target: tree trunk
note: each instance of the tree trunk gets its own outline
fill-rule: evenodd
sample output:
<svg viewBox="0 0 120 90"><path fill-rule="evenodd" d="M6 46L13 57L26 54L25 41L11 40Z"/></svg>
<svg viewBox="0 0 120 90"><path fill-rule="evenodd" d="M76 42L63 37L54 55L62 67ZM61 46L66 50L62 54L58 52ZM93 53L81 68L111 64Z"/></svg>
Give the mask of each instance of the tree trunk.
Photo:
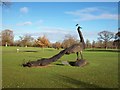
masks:
<svg viewBox="0 0 120 90"><path fill-rule="evenodd" d="M7 47L8 46L7 43L7 41L5 45Z"/></svg>
<svg viewBox="0 0 120 90"><path fill-rule="evenodd" d="M105 41L105 48L107 51L107 41Z"/></svg>

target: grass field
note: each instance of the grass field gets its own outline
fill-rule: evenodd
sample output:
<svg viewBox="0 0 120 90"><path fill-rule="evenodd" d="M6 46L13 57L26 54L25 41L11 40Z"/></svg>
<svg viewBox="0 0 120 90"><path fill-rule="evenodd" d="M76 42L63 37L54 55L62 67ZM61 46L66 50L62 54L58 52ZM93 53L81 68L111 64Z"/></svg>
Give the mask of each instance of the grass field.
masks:
<svg viewBox="0 0 120 90"><path fill-rule="evenodd" d="M50 57L58 53L60 50L51 49L45 48L45 49L29 47L28 48L20 47L19 46L20 52L17 53L16 50L19 47L2 47L2 80L2 87L5 88L117 88L118 86L118 54L117 52L100 50L93 50L95 51L90 50L86 50L82 53L84 53L84 57L89 63L88 65L83 67L67 66L57 65L62 63L60 62L63 61L75 61L76 57L76 55L74 54L69 55L65 55L60 59L56 62L55 62L48 66L43 68L37 67L30 68L21 66L22 63L30 60L30 61L39 59L40 58Z"/></svg>

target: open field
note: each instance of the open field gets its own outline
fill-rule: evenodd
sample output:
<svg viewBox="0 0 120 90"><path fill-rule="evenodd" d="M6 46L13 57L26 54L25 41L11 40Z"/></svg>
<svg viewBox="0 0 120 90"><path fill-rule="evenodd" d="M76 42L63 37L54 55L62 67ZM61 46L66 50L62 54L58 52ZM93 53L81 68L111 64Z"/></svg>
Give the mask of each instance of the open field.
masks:
<svg viewBox="0 0 120 90"><path fill-rule="evenodd" d="M21 47L2 47L2 55L3 53L2 59L3 81L2 86L3 84L3 88L95 88L117 88L118 86L118 52L99 50L93 50L95 51L90 50L86 50L82 53L84 53L84 57L90 64L84 67L66 66L59 65L61 64L61 61L75 61L76 57L76 55L74 54L69 55L65 55L60 59L56 62L55 62L48 66L43 68L35 67L32 68L24 67L21 66L22 63L31 60L29 61L40 59L38 58L43 58L50 57L58 53L61 50L57 50L50 48L45 48L45 49L30 47L26 48ZM21 50L17 54L16 50L18 48Z"/></svg>

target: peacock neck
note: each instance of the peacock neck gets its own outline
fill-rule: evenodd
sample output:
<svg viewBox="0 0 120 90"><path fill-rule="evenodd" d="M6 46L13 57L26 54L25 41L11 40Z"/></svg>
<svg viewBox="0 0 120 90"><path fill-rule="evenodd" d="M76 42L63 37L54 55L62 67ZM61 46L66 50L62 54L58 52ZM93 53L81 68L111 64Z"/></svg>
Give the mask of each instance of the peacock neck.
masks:
<svg viewBox="0 0 120 90"><path fill-rule="evenodd" d="M80 32L80 27L77 28L80 39L80 43L82 43L85 49L85 44L83 36L81 30Z"/></svg>
<svg viewBox="0 0 120 90"><path fill-rule="evenodd" d="M80 32L80 27L78 27L77 31L78 29L78 33L80 38L80 42L82 42L83 44L84 40L81 30Z"/></svg>

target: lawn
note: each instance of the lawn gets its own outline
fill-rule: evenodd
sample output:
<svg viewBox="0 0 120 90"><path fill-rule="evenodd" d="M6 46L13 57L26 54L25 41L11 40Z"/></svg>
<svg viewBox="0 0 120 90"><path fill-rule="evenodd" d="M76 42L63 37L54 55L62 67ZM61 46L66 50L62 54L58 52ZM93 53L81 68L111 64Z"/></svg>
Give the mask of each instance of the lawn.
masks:
<svg viewBox="0 0 120 90"><path fill-rule="evenodd" d="M2 47L2 87L5 88L117 88L118 86L118 54L119 53L108 50L109 51L101 50L86 50L83 52L84 56L84 57L89 63L89 64L83 67L68 66L64 66L60 65L61 63L61 61L75 61L76 57L76 55L74 54L69 55L65 55L60 59L56 62L53 63L48 66L43 68L37 67L31 67L33 68L26 67L22 67L21 64L28 61L37 60L37 59L51 57L61 51L59 50L58 50L50 48L40 49L42 48L30 47L26 48L24 47ZM16 50L18 48L21 50L17 54Z"/></svg>

